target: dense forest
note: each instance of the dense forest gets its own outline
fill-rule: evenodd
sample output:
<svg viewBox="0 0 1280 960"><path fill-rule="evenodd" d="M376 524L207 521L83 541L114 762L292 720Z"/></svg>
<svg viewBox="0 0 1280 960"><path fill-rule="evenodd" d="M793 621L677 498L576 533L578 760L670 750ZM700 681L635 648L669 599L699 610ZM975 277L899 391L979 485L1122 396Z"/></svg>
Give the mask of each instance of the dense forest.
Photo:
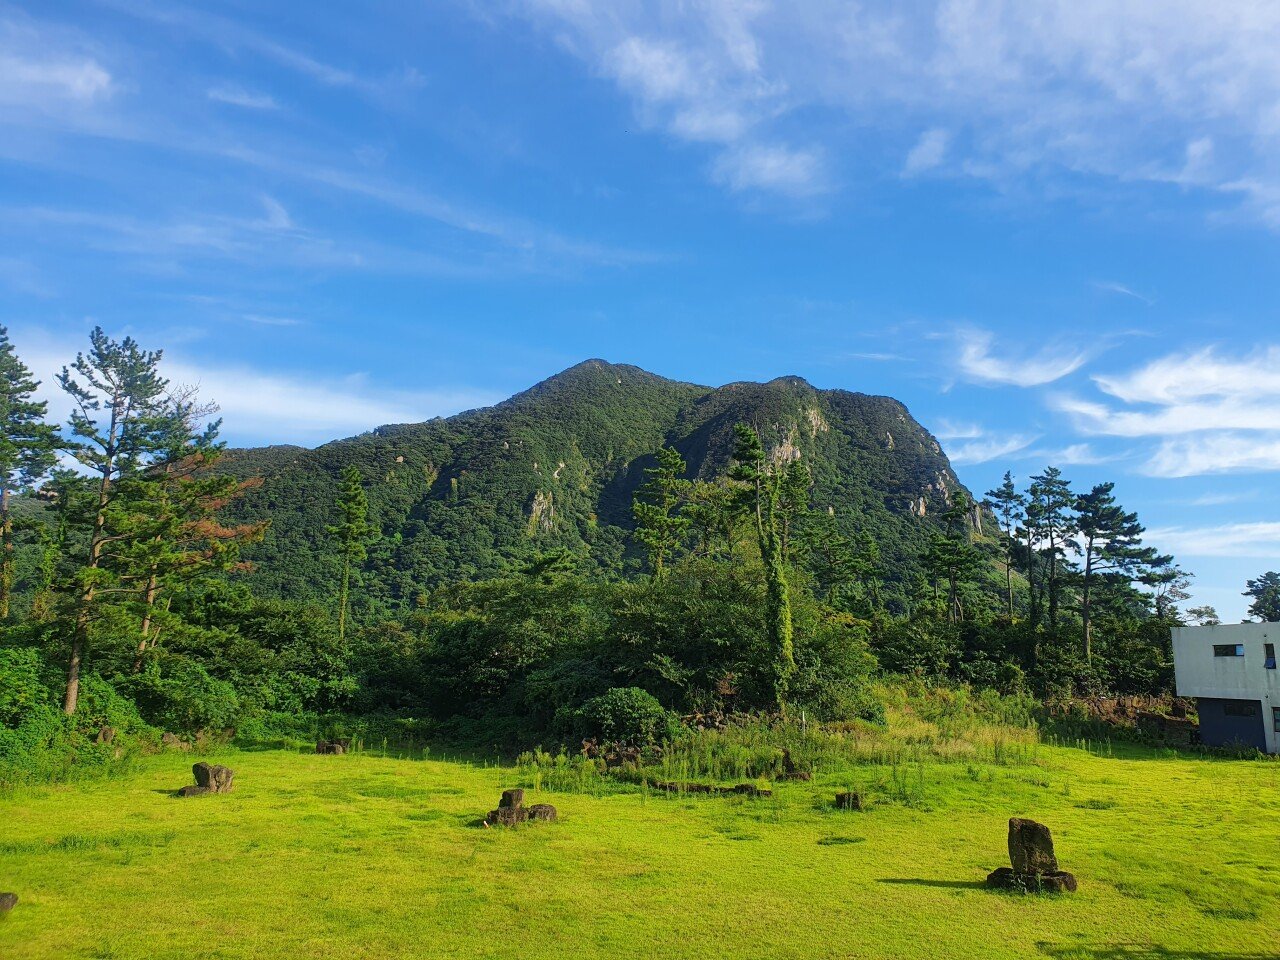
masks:
<svg viewBox="0 0 1280 960"><path fill-rule="evenodd" d="M0 481L3 485L0 591L0 780L54 776L109 763L124 743L233 734L243 739L352 731L512 747L595 738L631 740L667 737L685 716L791 715L876 724L882 715L872 680L893 673L1047 699L1094 693L1169 693L1169 626L1218 619L1209 607L1181 610L1191 575L1144 539L1140 518L1117 502L1109 482L1078 491L1056 467L976 496L959 483L938 443L894 399L815 389L796 377L713 389L667 380L634 368L590 360L497 406L427 423L392 426L318 448L225 449L210 400L160 375L161 354L97 331L56 379L74 407L67 425L50 424L31 375L0 327ZM1254 617L1280 620L1280 575L1270 571L1247 583Z"/></svg>

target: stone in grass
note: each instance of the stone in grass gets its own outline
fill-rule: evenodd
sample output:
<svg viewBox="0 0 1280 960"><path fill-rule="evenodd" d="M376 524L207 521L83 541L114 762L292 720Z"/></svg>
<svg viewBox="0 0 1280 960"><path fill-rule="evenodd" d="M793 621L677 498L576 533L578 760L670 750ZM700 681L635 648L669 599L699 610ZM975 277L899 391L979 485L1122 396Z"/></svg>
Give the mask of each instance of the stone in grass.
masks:
<svg viewBox="0 0 1280 960"><path fill-rule="evenodd" d="M18 895L14 893L0 893L0 915L8 913L18 902Z"/></svg>
<svg viewBox="0 0 1280 960"><path fill-rule="evenodd" d="M1008 826L1008 849L1012 870L1020 874L1040 874L1057 872L1059 867L1055 854L1051 833L1047 826L1032 820L1020 818L1010 818Z"/></svg>
<svg viewBox="0 0 1280 960"><path fill-rule="evenodd" d="M202 761L193 765L192 770L198 786L205 788L210 792L217 793L228 793L233 789L234 781L234 772L227 766L212 764Z"/></svg>
<svg viewBox="0 0 1280 960"><path fill-rule="evenodd" d="M522 806L502 806L489 812L485 819L487 825L515 826L528 820L530 811Z"/></svg>
<svg viewBox="0 0 1280 960"><path fill-rule="evenodd" d="M863 810L865 805L861 793L857 791L850 791L836 793L835 804L837 809L859 811Z"/></svg>
<svg viewBox="0 0 1280 960"><path fill-rule="evenodd" d="M1048 892L1056 893L1075 892L1078 885L1075 877L1068 872L1060 870L1054 850L1051 833L1048 827L1035 821L1019 818L1010 818L1008 828L1008 850L1012 866L999 868L987 876L986 886L997 889L1016 890L1029 893Z"/></svg>
<svg viewBox="0 0 1280 960"><path fill-rule="evenodd" d="M338 741L329 741L321 740L317 742L315 753L323 755L341 755L346 752L346 748L344 744Z"/></svg>
<svg viewBox="0 0 1280 960"><path fill-rule="evenodd" d="M551 822L557 820L557 812L555 806L548 804L533 804L528 809L528 819L534 821L542 821Z"/></svg>
<svg viewBox="0 0 1280 960"><path fill-rule="evenodd" d="M524 793L523 789L518 788L508 789L503 791L499 804L499 808L519 808L523 806Z"/></svg>
<svg viewBox="0 0 1280 960"><path fill-rule="evenodd" d="M181 788L177 791L176 795L180 797L185 797L200 796L214 792L207 787L196 785L188 785Z"/></svg>

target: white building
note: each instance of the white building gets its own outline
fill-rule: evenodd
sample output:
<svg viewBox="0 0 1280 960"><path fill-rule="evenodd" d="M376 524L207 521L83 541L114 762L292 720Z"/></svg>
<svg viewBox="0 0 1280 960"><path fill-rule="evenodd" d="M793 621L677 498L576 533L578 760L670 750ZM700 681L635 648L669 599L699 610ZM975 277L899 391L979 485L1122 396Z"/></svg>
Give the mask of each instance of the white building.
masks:
<svg viewBox="0 0 1280 960"><path fill-rule="evenodd" d="M1271 753L1280 753L1280 673L1277 669L1276 649L1280 639L1280 623L1244 623L1229 625L1172 628L1172 639L1177 695L1197 698L1202 743L1211 746L1244 745Z"/></svg>

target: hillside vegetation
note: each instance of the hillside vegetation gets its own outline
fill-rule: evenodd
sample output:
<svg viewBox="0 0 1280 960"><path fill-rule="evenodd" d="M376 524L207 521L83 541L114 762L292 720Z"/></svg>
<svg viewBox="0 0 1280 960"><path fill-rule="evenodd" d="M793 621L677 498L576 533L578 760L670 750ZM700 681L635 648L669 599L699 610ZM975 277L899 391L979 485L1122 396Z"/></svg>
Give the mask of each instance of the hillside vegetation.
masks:
<svg viewBox="0 0 1280 960"><path fill-rule="evenodd" d="M685 458L689 477L710 480L724 474L733 451L735 424L752 424L775 456L801 458L811 468L813 508L832 512L841 534L872 534L881 544L887 599L904 609L934 517L953 491L962 489L935 439L896 400L836 390L818 390L796 377L710 388L671 381L634 367L589 360L493 407L419 424L387 426L310 451L289 446L229 451L223 464L243 476L261 477L264 483L234 507L234 517L272 522L264 540L244 552L256 564L255 591L294 599L327 598L335 592L340 571L324 541L343 468L355 466L369 491L370 519L379 534L366 562L359 606L367 615L411 606L414 598L442 583L493 576L540 551L564 547L606 575L639 570L641 558L629 544L633 497L660 446L670 445Z"/></svg>

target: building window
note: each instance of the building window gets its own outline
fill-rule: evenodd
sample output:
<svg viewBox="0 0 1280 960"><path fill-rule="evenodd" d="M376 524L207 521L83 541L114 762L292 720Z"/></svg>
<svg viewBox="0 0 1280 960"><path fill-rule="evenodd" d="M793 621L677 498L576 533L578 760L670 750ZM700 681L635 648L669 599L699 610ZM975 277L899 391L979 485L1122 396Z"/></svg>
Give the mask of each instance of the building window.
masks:
<svg viewBox="0 0 1280 960"><path fill-rule="evenodd" d="M1223 713L1226 716L1241 717L1252 717L1257 715L1257 704L1252 701L1228 700L1223 702Z"/></svg>
<svg viewBox="0 0 1280 960"><path fill-rule="evenodd" d="M1277 665L1275 647L1274 643L1269 642L1264 644L1264 665L1266 669L1276 669Z"/></svg>
<svg viewBox="0 0 1280 960"><path fill-rule="evenodd" d="M1244 657L1244 644L1217 644L1213 646L1213 652L1215 657Z"/></svg>
<svg viewBox="0 0 1280 960"><path fill-rule="evenodd" d="M1280 707L1273 707L1273 727L1276 732L1280 733Z"/></svg>

